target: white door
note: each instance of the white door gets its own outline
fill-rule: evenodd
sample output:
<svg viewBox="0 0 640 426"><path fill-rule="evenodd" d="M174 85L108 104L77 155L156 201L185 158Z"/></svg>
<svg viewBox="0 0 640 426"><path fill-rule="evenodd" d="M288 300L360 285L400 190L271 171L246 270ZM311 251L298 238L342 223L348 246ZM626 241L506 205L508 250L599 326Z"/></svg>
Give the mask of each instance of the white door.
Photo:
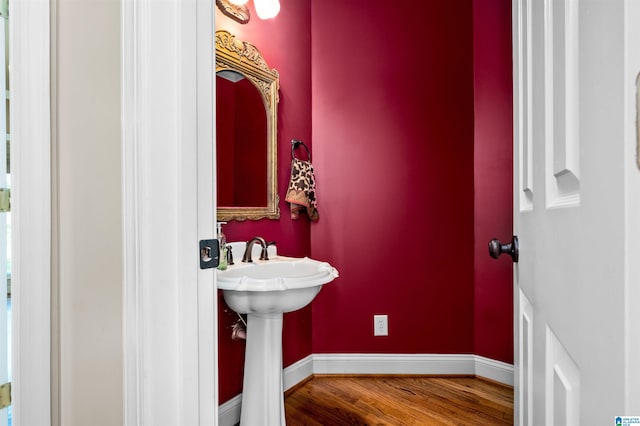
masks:
<svg viewBox="0 0 640 426"><path fill-rule="evenodd" d="M514 267L515 374L516 424L558 426L615 425L616 416L640 415L637 402L628 398L637 388L633 375L640 359L631 357L638 339L630 330L638 331L629 302L640 283L630 281L630 262L639 263L628 254L632 248L628 214L629 182L640 173L629 145L629 129L636 125L629 119L628 86L630 62L627 53L640 45L627 31L633 23L625 13L632 1L618 0L513 0L514 94L514 227L520 243L519 263Z"/></svg>

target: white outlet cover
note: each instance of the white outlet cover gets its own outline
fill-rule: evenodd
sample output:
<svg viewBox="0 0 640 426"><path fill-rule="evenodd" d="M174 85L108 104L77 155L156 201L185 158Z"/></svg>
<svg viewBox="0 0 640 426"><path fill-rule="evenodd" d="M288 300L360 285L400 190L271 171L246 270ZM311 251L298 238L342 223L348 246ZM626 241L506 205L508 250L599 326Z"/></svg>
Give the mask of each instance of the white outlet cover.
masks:
<svg viewBox="0 0 640 426"><path fill-rule="evenodd" d="M388 336L388 315L374 315L374 336Z"/></svg>

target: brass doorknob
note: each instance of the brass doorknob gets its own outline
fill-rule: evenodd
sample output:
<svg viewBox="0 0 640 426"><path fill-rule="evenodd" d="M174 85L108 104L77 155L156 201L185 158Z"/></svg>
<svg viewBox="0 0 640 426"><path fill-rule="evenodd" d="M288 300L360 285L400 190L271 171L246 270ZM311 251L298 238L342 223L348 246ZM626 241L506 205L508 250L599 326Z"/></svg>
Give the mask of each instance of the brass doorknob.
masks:
<svg viewBox="0 0 640 426"><path fill-rule="evenodd" d="M518 237L514 235L509 243L503 244L497 239L492 239L488 245L489 249L489 253L492 258L496 259L502 254L507 254L511 256L513 262L517 263L519 258Z"/></svg>

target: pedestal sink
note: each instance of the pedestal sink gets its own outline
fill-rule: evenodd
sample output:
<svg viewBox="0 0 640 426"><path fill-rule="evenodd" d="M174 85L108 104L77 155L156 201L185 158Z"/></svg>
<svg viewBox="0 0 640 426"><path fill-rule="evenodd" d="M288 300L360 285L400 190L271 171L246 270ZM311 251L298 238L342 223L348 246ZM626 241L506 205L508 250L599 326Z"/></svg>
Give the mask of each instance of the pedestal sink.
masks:
<svg viewBox="0 0 640 426"><path fill-rule="evenodd" d="M242 263L238 260L225 271L217 270L218 288L222 289L225 301L230 308L239 313L248 314L244 376L240 426L285 426L284 401L282 374L282 331L283 313L298 310L311 302L324 284L331 282L338 276L337 270L328 263L306 258L292 258L277 255L276 248L272 246L269 250L269 260L250 263ZM235 257L239 259L244 251L245 243L230 243ZM253 259L259 258L260 246L254 246Z"/></svg>

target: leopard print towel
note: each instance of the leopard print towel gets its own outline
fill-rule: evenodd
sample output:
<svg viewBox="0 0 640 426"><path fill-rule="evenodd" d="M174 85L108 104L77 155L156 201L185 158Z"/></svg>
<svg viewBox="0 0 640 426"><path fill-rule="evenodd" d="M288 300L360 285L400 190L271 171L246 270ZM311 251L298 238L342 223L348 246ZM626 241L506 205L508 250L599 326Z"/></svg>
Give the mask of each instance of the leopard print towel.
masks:
<svg viewBox="0 0 640 426"><path fill-rule="evenodd" d="M315 178L312 164L308 161L305 161L295 158L291 162L291 177L287 193L286 192L285 201L290 203L291 219L298 219L300 210L305 210L312 221L317 221L319 216L315 191Z"/></svg>

